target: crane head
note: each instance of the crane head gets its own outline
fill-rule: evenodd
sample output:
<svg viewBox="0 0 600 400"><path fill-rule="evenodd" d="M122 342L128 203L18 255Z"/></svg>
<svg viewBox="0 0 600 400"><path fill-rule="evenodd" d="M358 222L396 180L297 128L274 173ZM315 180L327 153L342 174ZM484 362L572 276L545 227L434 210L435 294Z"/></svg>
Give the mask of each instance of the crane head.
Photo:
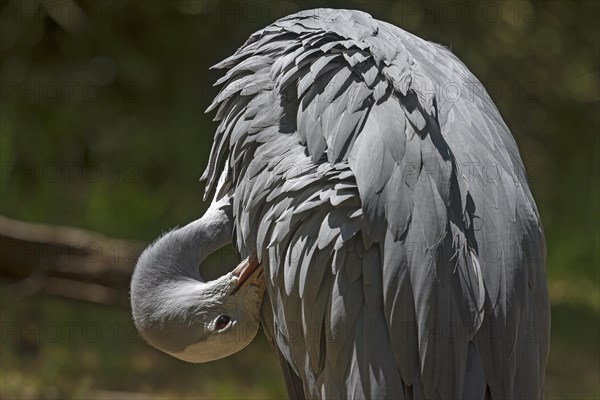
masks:
<svg viewBox="0 0 600 400"><path fill-rule="evenodd" d="M231 241L231 221L225 201L213 203L202 218L182 228L169 232L147 248L139 258L131 281L131 303L134 322L139 332L148 343L160 350L182 360L196 363L212 361L235 353L248 345L256 336L260 323L260 309L265 288L263 270L256 257L252 255L243 261L233 270L214 280L206 282L200 276L198 266L211 253Z"/></svg>

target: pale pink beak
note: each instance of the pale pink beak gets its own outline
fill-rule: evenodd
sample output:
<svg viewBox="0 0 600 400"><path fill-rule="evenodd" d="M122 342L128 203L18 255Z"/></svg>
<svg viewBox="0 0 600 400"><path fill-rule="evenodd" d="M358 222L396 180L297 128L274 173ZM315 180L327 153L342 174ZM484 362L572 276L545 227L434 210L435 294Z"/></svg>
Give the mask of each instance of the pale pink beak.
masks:
<svg viewBox="0 0 600 400"><path fill-rule="evenodd" d="M241 262L231 273L239 278L237 285L232 294L235 294L249 279L255 272L259 269L260 265L257 258L255 254L252 254L246 259Z"/></svg>

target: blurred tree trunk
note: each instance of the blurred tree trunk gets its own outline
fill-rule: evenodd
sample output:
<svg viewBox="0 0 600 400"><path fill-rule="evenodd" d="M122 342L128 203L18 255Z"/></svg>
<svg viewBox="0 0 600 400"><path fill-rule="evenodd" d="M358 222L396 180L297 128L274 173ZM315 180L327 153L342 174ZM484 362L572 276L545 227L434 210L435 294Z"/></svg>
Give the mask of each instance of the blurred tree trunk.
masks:
<svg viewBox="0 0 600 400"><path fill-rule="evenodd" d="M39 292L103 304L127 304L130 277L137 258L145 247L144 243L111 238L96 233L74 228L27 223L0 216L0 278L11 283L3 285L3 293L8 301L22 298Z"/></svg>

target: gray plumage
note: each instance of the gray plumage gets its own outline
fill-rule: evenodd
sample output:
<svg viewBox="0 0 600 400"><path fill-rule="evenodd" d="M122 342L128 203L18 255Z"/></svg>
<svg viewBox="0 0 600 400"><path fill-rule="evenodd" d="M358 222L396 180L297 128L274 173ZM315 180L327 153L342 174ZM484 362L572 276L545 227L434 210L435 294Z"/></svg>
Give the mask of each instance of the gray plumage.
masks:
<svg viewBox="0 0 600 400"><path fill-rule="evenodd" d="M515 141L481 84L451 52L358 11L318 9L286 17L256 33L232 56L215 66L228 71L217 83L224 86L210 108L219 124L204 179L207 183L206 196L214 192L214 200L203 217L158 239L141 255L132 278L131 300L134 323L144 338L156 348L189 362L206 362L235 353L253 341L260 320L280 362L290 398L497 399L542 397L549 340L549 310L545 274L545 248L543 232ZM244 259L233 271L213 281L203 282L197 269L207 256L231 240ZM447 87L460 88L449 97Z"/></svg>
<svg viewBox="0 0 600 400"><path fill-rule="evenodd" d="M263 323L284 364L291 396L318 398L542 398L549 339L549 312L545 276L545 247L542 227L515 141L482 85L449 50L357 11L317 9L288 16L252 35L235 54L214 67L227 70L221 91L208 111L215 109L219 124L205 177L210 194L226 158L232 192L236 245L243 257L256 252L265 270L269 307L263 310ZM449 96L446 88L459 88L459 95Z"/></svg>

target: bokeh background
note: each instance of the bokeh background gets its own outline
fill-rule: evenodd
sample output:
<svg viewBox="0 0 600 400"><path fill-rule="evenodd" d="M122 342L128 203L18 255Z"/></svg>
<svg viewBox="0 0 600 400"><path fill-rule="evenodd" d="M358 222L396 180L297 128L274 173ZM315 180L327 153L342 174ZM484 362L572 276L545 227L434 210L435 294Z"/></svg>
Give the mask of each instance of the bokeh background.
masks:
<svg viewBox="0 0 600 400"><path fill-rule="evenodd" d="M125 279L139 249L166 229L194 219L203 213L203 185L198 180L205 166L216 124L203 112L217 91L211 86L220 74L208 68L234 51L253 32L280 17L304 9L325 6L360 9L429 40L449 46L478 77L491 94L518 143L545 227L548 251L547 268L552 308L552 340L547 376L547 398L596 398L600 397L599 198L600 143L599 138L599 3L595 1L491 1L477 2L357 1L311 2L272 0L249 1L153 0L97 1L81 0L0 1L0 167L0 215L27 222L76 227L133 242L108 241L103 255L86 258L87 266L99 259L115 261L122 277L103 279L108 293L92 279L73 277L48 283L49 268L59 263L56 247L32 247L25 256L17 245L41 229L52 244L69 237L75 249L95 247L98 242L77 231L57 231L2 220L2 234L19 236L17 243L3 237L1 294L0 398L149 398L153 397L228 398L283 398L285 392L277 364L263 336L240 354L208 365L187 365L153 350L139 339L130 321L125 285L112 282ZM214 261L215 266L235 262L231 251ZM30 260L24 270L10 260Z"/></svg>

